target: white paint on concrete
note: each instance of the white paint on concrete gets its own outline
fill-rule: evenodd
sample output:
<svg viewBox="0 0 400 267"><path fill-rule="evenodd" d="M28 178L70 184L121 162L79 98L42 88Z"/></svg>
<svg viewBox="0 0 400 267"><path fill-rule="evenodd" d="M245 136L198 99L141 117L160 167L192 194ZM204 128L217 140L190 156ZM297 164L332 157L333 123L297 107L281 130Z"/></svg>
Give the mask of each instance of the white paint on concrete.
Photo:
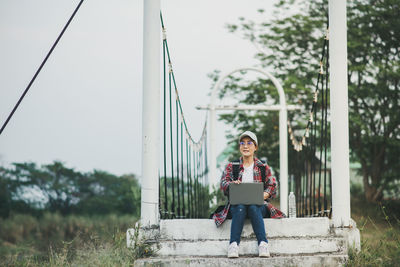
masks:
<svg viewBox="0 0 400 267"><path fill-rule="evenodd" d="M348 116L347 53L347 35L346 0L329 0L329 42L330 64L330 100L331 134L332 197L332 219L335 227L349 226L350 220L350 179L349 156L349 139Z"/></svg>
<svg viewBox="0 0 400 267"><path fill-rule="evenodd" d="M221 226L217 228L213 220L207 219L178 219L174 220L160 220L160 238L163 239L186 240L211 240L228 239L230 235L231 220L227 220ZM264 223L266 231L268 237L294 237L317 236L324 236L328 235L330 230L329 219L325 217L319 218L299 218L291 219L287 218L283 219L264 219ZM242 237L248 237L254 234L250 221L246 220L244 228L242 233Z"/></svg>
<svg viewBox="0 0 400 267"><path fill-rule="evenodd" d="M344 266L347 260L347 255L342 255L320 254L321 255L305 256L285 256L273 257L266 259L267 258L251 257L244 257L236 259L229 259L225 257L184 257L162 258L156 258L140 259L135 261L135 266L140 267L149 266L182 267L186 266L197 267L213 267L217 266L222 267L235 267L250 266L254 267L275 266L289 266L314 267L318 266L331 267Z"/></svg>
<svg viewBox="0 0 400 267"><path fill-rule="evenodd" d="M334 235L344 237L347 242L348 249L349 248L351 248L357 251L361 251L361 247L360 232L356 225L356 223L354 220L350 219L350 224L348 227L332 227L332 228ZM333 222L332 221L332 226L333 226Z"/></svg>
<svg viewBox="0 0 400 267"><path fill-rule="evenodd" d="M158 166L159 158L159 124L160 108L158 104L154 104L155 100L160 99L160 75L159 77L161 63L160 50L161 39L160 32L160 0L144 0L143 49L143 87L142 142L142 168L141 191L141 221L142 225L156 225L159 223L158 196L158 169L153 166Z"/></svg>
<svg viewBox="0 0 400 267"><path fill-rule="evenodd" d="M264 219L268 239L270 246L270 250L273 255L305 255L303 254L317 255L321 253L329 253L333 255L340 255L347 258L348 247L360 248L360 234L354 222L349 228L337 228L333 227L333 222L327 218L324 217L320 218L310 218ZM140 238L144 238L154 243L154 248L159 247L158 255L167 257L188 256L204 256L221 257L226 255L229 242L231 220L227 220L221 227L217 228L213 220L207 219L178 219L176 220L161 220L158 228L141 228L140 233ZM242 235L242 240L240 246L240 254L249 256L257 254L257 241L252 229L250 221L246 220ZM132 247L134 243L133 238L134 229L129 229L127 233L127 239L128 247Z"/></svg>
<svg viewBox="0 0 400 267"><path fill-rule="evenodd" d="M270 254L277 254L281 255L288 254L292 255L320 253L338 253L346 251L347 248L344 239L340 238L300 238L296 239L269 239ZM227 249L229 244L229 240L199 240L195 242L191 241L168 241L160 242L160 248L157 254L161 256L222 256L227 255ZM258 255L258 244L254 236L254 239L241 241L239 247L239 254L245 256L254 255Z"/></svg>

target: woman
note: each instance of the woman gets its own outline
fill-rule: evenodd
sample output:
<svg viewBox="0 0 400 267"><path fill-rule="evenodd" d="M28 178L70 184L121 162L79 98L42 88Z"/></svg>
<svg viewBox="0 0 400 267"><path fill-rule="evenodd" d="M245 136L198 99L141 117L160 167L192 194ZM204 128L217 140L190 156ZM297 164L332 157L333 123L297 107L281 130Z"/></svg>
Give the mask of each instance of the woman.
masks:
<svg viewBox="0 0 400 267"><path fill-rule="evenodd" d="M267 217L267 213L272 218L282 218L286 216L280 211L272 206L268 201L276 196L277 185L276 178L271 175L271 171L268 165L257 159L254 155L258 148L258 143L256 135L252 131L247 131L239 136L239 147L241 155L238 177L234 177L233 166L232 162L227 165L221 179L221 190L228 196L229 183L262 182L264 179L264 205L232 205L228 202L223 210L214 214L213 217L217 226L220 226L226 219L230 211L232 218L230 242L228 249L228 258L239 258L239 250L240 238L246 216L250 218L251 223L258 242L259 257L269 257L268 241L266 237L264 222L262 217ZM261 177L263 172L265 177Z"/></svg>

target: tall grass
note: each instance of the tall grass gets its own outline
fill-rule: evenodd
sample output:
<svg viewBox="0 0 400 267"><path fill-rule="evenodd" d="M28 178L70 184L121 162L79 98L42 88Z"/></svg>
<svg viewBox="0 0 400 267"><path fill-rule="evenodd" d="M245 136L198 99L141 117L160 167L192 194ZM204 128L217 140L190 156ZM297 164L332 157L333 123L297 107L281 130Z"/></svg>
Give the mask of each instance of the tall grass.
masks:
<svg viewBox="0 0 400 267"><path fill-rule="evenodd" d="M355 267L374 266L400 266L400 220L398 220L400 204L398 201L392 201L383 203L375 204L365 202L361 197L357 199L352 199L352 216L356 221L361 234L361 252L351 251L349 253L349 259L347 266Z"/></svg>
<svg viewBox="0 0 400 267"><path fill-rule="evenodd" d="M0 219L0 266L7 266L132 266L136 258L148 256L153 253L150 245L138 239L137 230L134 235L136 248L126 248L126 230L134 226L137 219L131 216L112 215L91 217L79 216L64 216L49 213L40 218L27 215L16 214L7 219ZM400 203L395 201L385 202L380 205L367 203L361 198L354 198L352 202L352 218L356 221L361 233L362 248L361 252L350 251L349 260L346 265L351 267L372 266L400 266L400 224L399 217Z"/></svg>
<svg viewBox="0 0 400 267"><path fill-rule="evenodd" d="M136 222L136 218L125 215L112 215L91 217L77 216L68 216L64 217L58 214L53 214L49 213L39 219L29 215L16 214L7 219L0 219L0 259L1 265L12 266L60 266L79 265L83 266L95 264L96 262L103 266L127 266L133 262L133 253L126 246L126 242L125 233L126 229L134 226Z"/></svg>

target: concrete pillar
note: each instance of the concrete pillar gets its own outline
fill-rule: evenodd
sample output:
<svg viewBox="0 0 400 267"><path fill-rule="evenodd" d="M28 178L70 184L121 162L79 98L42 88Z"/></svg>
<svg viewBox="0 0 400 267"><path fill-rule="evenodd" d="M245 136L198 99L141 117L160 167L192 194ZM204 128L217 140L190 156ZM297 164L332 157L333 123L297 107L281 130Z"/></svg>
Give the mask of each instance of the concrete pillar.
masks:
<svg viewBox="0 0 400 267"><path fill-rule="evenodd" d="M348 115L347 53L347 31L346 0L329 0L329 42L330 64L330 101L331 123L331 152L332 186L332 215L333 225L337 227L350 225L350 186L349 163L349 138Z"/></svg>
<svg viewBox="0 0 400 267"><path fill-rule="evenodd" d="M209 158L209 190L210 194L212 192L214 187L218 190L219 190L219 181L220 175L217 175L217 165L216 144L216 133L215 129L216 125L216 116L215 103L215 99L213 96L211 99L211 103L209 112L210 126L209 131L210 135L209 148L210 153ZM211 201L216 203L216 199L215 199Z"/></svg>
<svg viewBox="0 0 400 267"><path fill-rule="evenodd" d="M280 198L280 210L288 216L288 193L289 195L288 188L288 141L287 116L286 101L280 97L281 101L280 105L279 118L279 126L280 160L280 182L279 186ZM285 97L283 94L283 98Z"/></svg>
<svg viewBox="0 0 400 267"><path fill-rule="evenodd" d="M141 222L142 226L159 225L158 198L159 183L158 176L159 156L159 124L160 108L158 104L160 97L160 48L161 42L160 31L160 0L144 0L144 7L143 45L143 87L142 132L142 168L141 191Z"/></svg>

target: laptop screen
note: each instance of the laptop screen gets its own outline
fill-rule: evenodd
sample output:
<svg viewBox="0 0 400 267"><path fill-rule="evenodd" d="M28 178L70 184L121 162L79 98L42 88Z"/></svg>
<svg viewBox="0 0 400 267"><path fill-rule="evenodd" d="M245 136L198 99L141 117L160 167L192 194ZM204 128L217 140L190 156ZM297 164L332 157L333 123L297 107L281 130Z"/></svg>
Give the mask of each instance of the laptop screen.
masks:
<svg viewBox="0 0 400 267"><path fill-rule="evenodd" d="M261 205L264 203L263 194L263 184L261 183L243 183L239 184L231 183L229 186L229 200L232 205L242 204L246 205L250 205L254 204L257 205Z"/></svg>

